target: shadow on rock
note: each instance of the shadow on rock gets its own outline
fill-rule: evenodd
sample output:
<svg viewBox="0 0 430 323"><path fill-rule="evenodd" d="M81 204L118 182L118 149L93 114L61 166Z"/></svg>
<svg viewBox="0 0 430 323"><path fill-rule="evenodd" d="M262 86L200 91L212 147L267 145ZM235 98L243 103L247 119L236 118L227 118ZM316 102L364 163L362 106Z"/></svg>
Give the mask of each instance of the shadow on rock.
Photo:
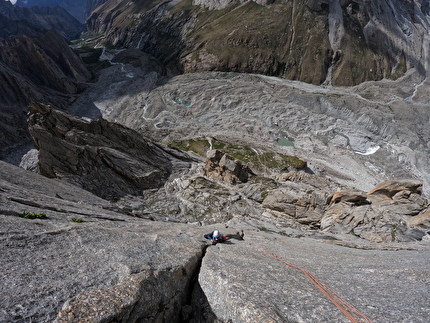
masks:
<svg viewBox="0 0 430 323"><path fill-rule="evenodd" d="M218 320L209 302L207 297L202 288L198 280L194 286L194 289L192 295L192 312L191 307L189 312L183 309L182 318L183 316L183 322L196 323L222 323L222 321Z"/></svg>
<svg viewBox="0 0 430 323"><path fill-rule="evenodd" d="M105 199L114 200L126 195L140 195L142 190L162 187L172 173L178 173L189 169L191 160L178 152L168 151L146 139L139 133L124 126L101 119L94 121L87 121L70 115L64 112L39 103L34 103L29 109L28 126L35 145L39 152L39 160L38 167L41 174L51 178L63 178Z"/></svg>
<svg viewBox="0 0 430 323"><path fill-rule="evenodd" d="M233 240L244 241L244 235L243 230L240 234L240 232L238 232L235 234L228 234L226 235L227 241L224 242L224 244L229 243L233 243L229 240L235 239Z"/></svg>

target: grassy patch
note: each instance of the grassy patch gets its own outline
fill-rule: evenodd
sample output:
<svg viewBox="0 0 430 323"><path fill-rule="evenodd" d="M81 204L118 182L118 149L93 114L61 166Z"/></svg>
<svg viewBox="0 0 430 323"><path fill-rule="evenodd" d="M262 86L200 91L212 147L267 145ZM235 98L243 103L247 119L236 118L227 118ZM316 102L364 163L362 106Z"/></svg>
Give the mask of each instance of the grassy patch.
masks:
<svg viewBox="0 0 430 323"><path fill-rule="evenodd" d="M170 147L171 146L184 151L190 151L195 153L199 155L199 156L206 157L206 152L210 149L210 145L207 139L199 138L195 139L193 139L177 141L170 143Z"/></svg>
<svg viewBox="0 0 430 323"><path fill-rule="evenodd" d="M306 162L294 156L285 155L277 153L271 152L264 152L260 157L261 163L269 168L276 169L284 170L289 167L294 167L300 169L306 167Z"/></svg>
<svg viewBox="0 0 430 323"><path fill-rule="evenodd" d="M391 236L391 241L394 242L396 241L397 231L397 225L392 225Z"/></svg>
<svg viewBox="0 0 430 323"><path fill-rule="evenodd" d="M28 219L47 219L47 218L46 214L42 212L38 213L28 212L24 212L19 215L22 217Z"/></svg>
<svg viewBox="0 0 430 323"><path fill-rule="evenodd" d="M399 62L395 69L394 73L391 75L391 79L395 80L404 75L407 71L407 61L404 53L403 51L400 57Z"/></svg>
<svg viewBox="0 0 430 323"><path fill-rule="evenodd" d="M174 15L180 14L184 14L187 16L189 16L195 10L201 9L200 8L200 6L197 6L193 5L193 0L183 0L179 2L170 9L170 12Z"/></svg>
<svg viewBox="0 0 430 323"><path fill-rule="evenodd" d="M86 221L80 218L73 218L72 217L71 222L80 223L89 222L87 221Z"/></svg>
<svg viewBox="0 0 430 323"><path fill-rule="evenodd" d="M235 144L213 138L210 143L207 138L195 138L193 139L170 142L170 146L186 151L191 151L203 157L206 157L206 153L211 147L212 142L212 149L217 149L241 161L246 164L252 169L256 171L262 171L269 169L282 171L290 167L301 169L306 167L306 162L296 157L268 151L262 152L258 152L250 147L245 145Z"/></svg>

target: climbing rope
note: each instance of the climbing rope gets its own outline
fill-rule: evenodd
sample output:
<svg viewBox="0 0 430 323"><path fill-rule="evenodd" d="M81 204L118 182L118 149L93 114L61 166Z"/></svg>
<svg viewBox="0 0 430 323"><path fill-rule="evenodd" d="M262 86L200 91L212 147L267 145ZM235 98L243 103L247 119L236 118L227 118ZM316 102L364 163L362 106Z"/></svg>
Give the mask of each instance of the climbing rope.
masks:
<svg viewBox="0 0 430 323"><path fill-rule="evenodd" d="M372 323L372 320L366 316L357 309L355 307L345 300L334 291L325 283L316 277L309 271L284 260L279 258L262 247L260 247L262 251L270 256L275 259L286 264L291 267L301 270L311 281L331 302L353 323Z"/></svg>

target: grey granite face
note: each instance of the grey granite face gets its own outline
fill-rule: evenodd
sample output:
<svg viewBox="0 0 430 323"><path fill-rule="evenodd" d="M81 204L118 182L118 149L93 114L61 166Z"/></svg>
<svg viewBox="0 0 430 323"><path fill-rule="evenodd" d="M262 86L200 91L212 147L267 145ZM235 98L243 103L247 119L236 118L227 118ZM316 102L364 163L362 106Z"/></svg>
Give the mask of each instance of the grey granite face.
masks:
<svg viewBox="0 0 430 323"><path fill-rule="evenodd" d="M271 232L246 232L244 242L235 241L231 244L211 246L204 257L199 277L199 283L218 318L225 322L230 319L234 322L247 322L259 319L266 322L350 322L346 317L309 279L304 272L271 257L265 251L275 254L278 258L308 271L327 286L343 300L345 300L373 322L396 321L399 317L414 322L425 322L428 311L425 300L428 295L428 261L422 257L427 251L395 250L370 250L342 247L332 240L319 241L307 238L290 238Z"/></svg>
<svg viewBox="0 0 430 323"><path fill-rule="evenodd" d="M428 322L429 300L430 203L429 124L428 108L427 53L421 49L428 44L428 5L416 1L401 5L396 2L307 1L308 7L328 15L329 34L334 62L344 56L338 40L348 34L338 24L350 29L351 21L359 22L368 44L385 46L390 52L405 58L406 71L395 81L385 79L349 87L334 87L329 76L322 86L252 74L209 72L173 76L161 62L137 49L125 51L103 49L102 59L111 60L111 66L102 70L98 80L73 99L68 109L73 115L35 102L28 123L37 151L27 154L21 165L41 173L37 174L0 161L0 322L258 322L347 322L346 318L308 279L300 269L285 264L279 258L309 271L374 322ZM228 241L210 246L203 236L217 228ZM151 42L133 30L123 34L134 47ZM158 18L179 2L174 1L150 12L142 21ZM300 167L278 167L284 155L293 156L303 163ZM181 151L170 146L176 142L197 146L204 154ZM4 133L15 133L15 121L3 117ZM40 98L48 97L29 86L27 92ZM221 142L230 144L228 152L213 146ZM107 28L94 16L92 22L105 32ZM408 19L414 12L419 22L412 26ZM349 21L341 21L338 14L343 12ZM390 42L386 43L385 30L390 30ZM80 83L88 76L84 69ZM333 68L333 80L340 77ZM279 259L272 258L265 250L275 254ZM118 28L112 37L122 34Z"/></svg>

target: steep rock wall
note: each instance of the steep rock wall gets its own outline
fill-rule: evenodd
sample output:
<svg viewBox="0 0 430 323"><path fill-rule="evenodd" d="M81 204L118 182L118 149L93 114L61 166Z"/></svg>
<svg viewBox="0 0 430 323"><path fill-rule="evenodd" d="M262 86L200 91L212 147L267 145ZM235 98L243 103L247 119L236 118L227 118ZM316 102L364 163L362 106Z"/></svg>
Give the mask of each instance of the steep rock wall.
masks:
<svg viewBox="0 0 430 323"><path fill-rule="evenodd" d="M87 122L41 104L35 103L30 107L29 124L29 129L36 147L39 151L39 169L41 174L49 177L64 178L83 187L97 195L109 199L116 199L127 194L137 195L141 193L143 189L154 188L162 186L172 172L177 172L189 168L189 163L181 161L156 145L143 138L135 132L118 124L108 122L102 119L91 122Z"/></svg>
<svg viewBox="0 0 430 323"><path fill-rule="evenodd" d="M347 85L360 83L360 79L365 80L388 78L396 78L404 74L409 68L414 67L423 78L426 74L426 67L428 58L425 49L428 42L429 18L424 8L414 1L407 2L393 1L345 1L341 2L343 14L343 27L345 31L340 43L340 52L338 57L334 57L333 66L334 64L333 84Z"/></svg>

